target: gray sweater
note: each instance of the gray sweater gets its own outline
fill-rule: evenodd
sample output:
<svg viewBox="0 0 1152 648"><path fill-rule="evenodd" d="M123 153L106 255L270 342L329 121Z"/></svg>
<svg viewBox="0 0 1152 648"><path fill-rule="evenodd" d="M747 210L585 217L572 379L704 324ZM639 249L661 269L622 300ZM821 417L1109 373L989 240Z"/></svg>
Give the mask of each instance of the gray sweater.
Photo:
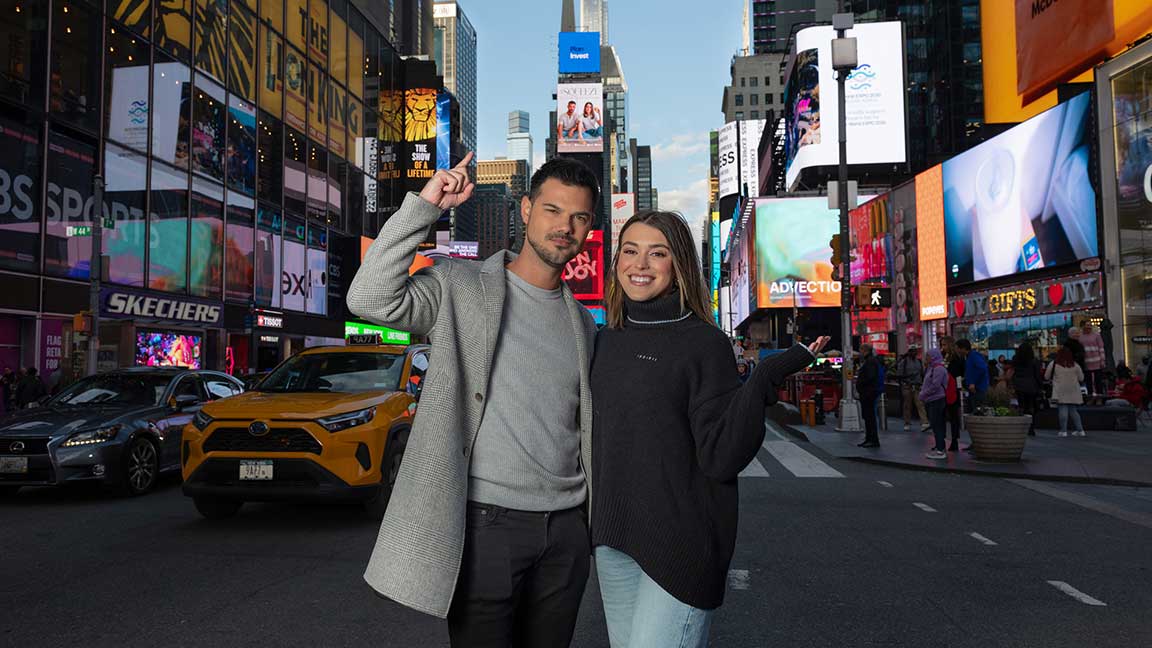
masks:
<svg viewBox="0 0 1152 648"><path fill-rule="evenodd" d="M534 511L555 511L579 506L586 498L585 478L579 463L580 449L579 407L580 403L580 363L589 361L579 356L572 334L569 314L560 289L546 290L534 286L507 270L507 288L500 331L494 355L488 389L489 397L476 438L470 470L469 500L515 509ZM585 331L590 349L595 330L591 328Z"/></svg>

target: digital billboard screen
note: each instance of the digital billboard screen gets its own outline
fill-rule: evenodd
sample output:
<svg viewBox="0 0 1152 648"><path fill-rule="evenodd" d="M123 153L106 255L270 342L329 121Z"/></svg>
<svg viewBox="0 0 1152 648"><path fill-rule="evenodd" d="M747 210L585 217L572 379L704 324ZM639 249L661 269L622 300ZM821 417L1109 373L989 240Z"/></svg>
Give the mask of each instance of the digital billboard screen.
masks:
<svg viewBox="0 0 1152 648"><path fill-rule="evenodd" d="M559 59L558 71L562 74L579 73L599 74L601 65L600 50L600 32L560 32L558 41Z"/></svg>
<svg viewBox="0 0 1152 648"><path fill-rule="evenodd" d="M586 83L582 84L558 84L557 89L557 130L558 152L564 153L599 152L603 150L603 88L601 83Z"/></svg>
<svg viewBox="0 0 1152 648"><path fill-rule="evenodd" d="M738 135L738 127L736 122L727 122L718 132L718 174L719 196L723 197L739 193Z"/></svg>
<svg viewBox="0 0 1152 648"><path fill-rule="evenodd" d="M857 39L858 67L853 70L846 81L847 160L849 164L904 163L906 158L904 47L902 23L894 21L858 24L846 34ZM837 165L838 161L838 91L835 73L831 64L831 41L836 35L831 26L815 26L796 32L796 53L785 96L785 172L787 186L794 186L802 170L809 167Z"/></svg>
<svg viewBox="0 0 1152 648"><path fill-rule="evenodd" d="M891 278L893 239L891 232L890 212L891 208L887 194L853 209L849 213L850 237L850 248L854 254L850 264L850 277L853 285L876 282L888 284Z"/></svg>
<svg viewBox="0 0 1152 648"><path fill-rule="evenodd" d="M732 243L728 250L728 259L730 270L729 304L724 304L730 315L731 328L735 329L748 317L750 302L754 293L751 285L751 272L749 254L750 243L748 233L744 231L741 236Z"/></svg>
<svg viewBox="0 0 1152 648"><path fill-rule="evenodd" d="M949 285L962 284L1070 263L1099 255L1096 198L1091 161L1090 93L1083 93L944 163L942 185L946 235L946 259Z"/></svg>
<svg viewBox="0 0 1152 648"><path fill-rule="evenodd" d="M635 214L635 205L634 194L630 193L613 193L611 197L611 221L610 242L614 249L617 249L619 245L619 236L624 224Z"/></svg>
<svg viewBox="0 0 1152 648"><path fill-rule="evenodd" d="M576 299L591 300L603 299L604 293L603 230L592 230L588 235L582 251L566 265L562 276Z"/></svg>
<svg viewBox="0 0 1152 648"><path fill-rule="evenodd" d="M151 331L142 331L137 333L135 356L136 366L183 367L195 370L201 369L201 337L196 335L187 335L167 332Z"/></svg>
<svg viewBox="0 0 1152 648"><path fill-rule="evenodd" d="M841 304L841 283L832 279L831 251L830 244L833 235L839 233L839 216L837 211L829 209L826 197L757 199L755 203L755 237L752 257L755 261L756 283L756 303L758 308L799 307L835 307ZM865 201L871 198L862 196L860 200Z"/></svg>

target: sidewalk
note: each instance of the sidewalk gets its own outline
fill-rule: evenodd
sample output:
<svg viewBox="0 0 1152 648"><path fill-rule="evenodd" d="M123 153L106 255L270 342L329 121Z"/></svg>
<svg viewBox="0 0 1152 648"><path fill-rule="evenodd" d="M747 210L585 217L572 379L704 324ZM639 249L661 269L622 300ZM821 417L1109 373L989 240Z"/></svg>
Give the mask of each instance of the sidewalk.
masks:
<svg viewBox="0 0 1152 648"><path fill-rule="evenodd" d="M926 470L1045 480L1141 486L1152 486L1152 431L1145 427L1133 432L1089 432L1087 437L1058 438L1056 430L1037 430L1037 436L1028 438L1022 461L1014 464L982 462L965 452L949 452L947 460L931 460L923 456L934 445L931 431L921 432L917 421L909 432L904 432L901 418L889 418L887 431L879 431L881 447L868 449L857 447L864 433L835 432L835 417L828 417L826 425L813 427L791 423L782 423L785 429L807 440L832 456L865 462ZM961 439L960 448L968 447L970 440L965 432Z"/></svg>

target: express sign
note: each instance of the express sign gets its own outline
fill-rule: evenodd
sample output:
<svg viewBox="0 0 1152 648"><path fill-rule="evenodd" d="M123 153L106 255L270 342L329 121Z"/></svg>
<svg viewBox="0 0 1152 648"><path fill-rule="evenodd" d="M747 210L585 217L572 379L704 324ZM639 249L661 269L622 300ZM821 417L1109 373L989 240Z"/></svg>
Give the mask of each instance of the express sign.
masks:
<svg viewBox="0 0 1152 648"><path fill-rule="evenodd" d="M213 325L218 324L221 320L222 310L220 306L179 299L134 294L117 291L105 292L104 312L111 316L166 320Z"/></svg>
<svg viewBox="0 0 1152 648"><path fill-rule="evenodd" d="M1100 274L1094 273L1074 276L1058 280L980 292L953 298L949 304L950 316L955 319L1001 318L1064 311L1074 309L1103 307L1103 299Z"/></svg>

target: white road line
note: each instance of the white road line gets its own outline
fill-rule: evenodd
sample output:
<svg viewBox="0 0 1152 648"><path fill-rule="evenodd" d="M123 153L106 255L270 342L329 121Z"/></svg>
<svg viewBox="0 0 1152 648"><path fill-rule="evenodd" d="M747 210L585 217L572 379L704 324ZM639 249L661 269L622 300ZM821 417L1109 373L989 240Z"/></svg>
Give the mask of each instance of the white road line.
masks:
<svg viewBox="0 0 1152 648"><path fill-rule="evenodd" d="M730 589L735 590L746 590L750 589L750 575L748 570L729 570L728 575L728 584Z"/></svg>
<svg viewBox="0 0 1152 648"><path fill-rule="evenodd" d="M796 477L805 478L813 477L818 478L843 478L844 475L827 464L790 441L774 441L768 440L763 443L763 447L782 465Z"/></svg>
<svg viewBox="0 0 1152 648"><path fill-rule="evenodd" d="M1107 604L1084 593L1078 590L1067 583L1062 581L1049 580L1047 583L1082 603L1093 606L1107 606Z"/></svg>
<svg viewBox="0 0 1152 648"><path fill-rule="evenodd" d="M882 486L886 488L893 488L894 486L890 482L884 481L878 481L877 483Z"/></svg>
<svg viewBox="0 0 1152 648"><path fill-rule="evenodd" d="M766 418L765 423L766 432L768 433L776 439L786 441L790 439L779 431L774 423Z"/></svg>
<svg viewBox="0 0 1152 648"><path fill-rule="evenodd" d="M978 541L985 545L990 546L998 546L998 543L976 532L969 532L968 535Z"/></svg>
<svg viewBox="0 0 1152 648"><path fill-rule="evenodd" d="M914 506L923 511L929 513L934 513L938 511L930 506L926 504L918 502L913 502Z"/></svg>
<svg viewBox="0 0 1152 648"><path fill-rule="evenodd" d="M1152 529L1152 515L1128 510L1087 495L1066 490L1044 483L1028 480L1008 479L1008 481L1022 487L1119 519L1147 528Z"/></svg>
<svg viewBox="0 0 1152 648"><path fill-rule="evenodd" d="M740 472L738 476L741 477L748 477L752 478L759 477L769 477L770 475L761 462L757 459L753 458L749 465Z"/></svg>

